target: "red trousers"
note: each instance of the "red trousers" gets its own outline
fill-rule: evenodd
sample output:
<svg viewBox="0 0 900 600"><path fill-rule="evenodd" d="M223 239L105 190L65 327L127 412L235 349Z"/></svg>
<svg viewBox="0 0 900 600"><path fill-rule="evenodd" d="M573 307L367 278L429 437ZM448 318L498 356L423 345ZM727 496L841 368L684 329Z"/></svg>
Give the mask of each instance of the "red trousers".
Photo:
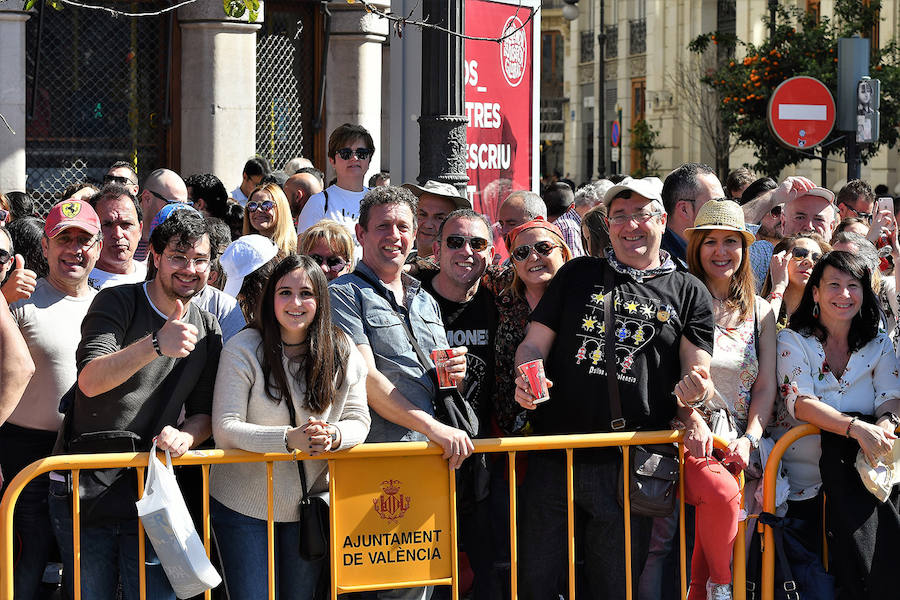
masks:
<svg viewBox="0 0 900 600"><path fill-rule="evenodd" d="M706 596L705 584L707 580L721 584L732 582L731 566L732 550L737 531L740 503L740 491L735 477L714 457L695 458L685 451L684 476L685 501L695 507L695 540L691 566L691 587L688 600L704 600Z"/></svg>

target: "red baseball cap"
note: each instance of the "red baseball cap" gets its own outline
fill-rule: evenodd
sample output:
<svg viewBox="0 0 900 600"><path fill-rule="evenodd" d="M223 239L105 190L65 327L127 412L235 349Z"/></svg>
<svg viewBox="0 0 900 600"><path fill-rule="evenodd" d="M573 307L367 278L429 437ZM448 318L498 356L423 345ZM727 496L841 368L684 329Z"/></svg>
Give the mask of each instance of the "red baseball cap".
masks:
<svg viewBox="0 0 900 600"><path fill-rule="evenodd" d="M95 211L88 202L81 200L74 200L70 199L54 205L46 218L44 231L47 238L52 238L68 228L77 227L92 235L96 235L101 227L99 218Z"/></svg>

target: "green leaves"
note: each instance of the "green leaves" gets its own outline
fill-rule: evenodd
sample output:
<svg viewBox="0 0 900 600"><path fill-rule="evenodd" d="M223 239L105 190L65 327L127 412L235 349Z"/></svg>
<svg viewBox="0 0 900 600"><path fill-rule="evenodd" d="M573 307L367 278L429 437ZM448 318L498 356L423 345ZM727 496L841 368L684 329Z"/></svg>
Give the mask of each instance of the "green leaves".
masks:
<svg viewBox="0 0 900 600"><path fill-rule="evenodd" d="M223 8L226 15L233 18L239 19L243 17L245 13L249 13L248 18L250 22L255 22L258 17L260 6L260 0L223 0Z"/></svg>
<svg viewBox="0 0 900 600"><path fill-rule="evenodd" d="M866 38L871 35L873 25L878 22L880 2L873 0L867 6L855 0L834 0L834 19L823 17L819 19L799 8L779 5L774 35L767 26L768 37L757 45L717 32L704 33L690 42L687 49L696 54L719 50L723 47L732 51L741 45L741 58L720 59L718 68L701 79L715 91L720 99L723 123L733 137L753 149L757 162L752 166L755 170L777 177L784 168L809 158L807 154L780 146L769 132L766 116L768 101L777 85L794 75L805 75L819 79L835 94L837 89L837 39L858 34ZM881 48L873 51L870 62L870 75L882 81L881 106L881 131L879 143L860 147L863 162L875 155L883 143L893 147L900 139L900 130L895 126L900 120L900 99L893 95L900 85L900 46L892 40ZM824 143L828 143L843 136L844 132L834 131ZM844 145L837 143L829 147L833 153L840 153ZM764 25L769 25L768 17L763 17Z"/></svg>

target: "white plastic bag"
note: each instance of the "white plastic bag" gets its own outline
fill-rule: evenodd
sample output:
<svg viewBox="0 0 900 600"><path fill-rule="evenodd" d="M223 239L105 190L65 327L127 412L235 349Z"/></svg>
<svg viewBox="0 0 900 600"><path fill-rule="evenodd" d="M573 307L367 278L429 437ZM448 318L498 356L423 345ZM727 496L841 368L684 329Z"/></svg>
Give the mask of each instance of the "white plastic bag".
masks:
<svg viewBox="0 0 900 600"><path fill-rule="evenodd" d="M137 510L145 531L178 598L191 598L219 585L221 578L207 557L202 541L196 531L174 474L170 454L166 450L167 466L157 458L155 441L150 456L143 497L136 502Z"/></svg>
<svg viewBox="0 0 900 600"><path fill-rule="evenodd" d="M858 453L855 464L858 473L864 485L880 502L884 503L888 498L894 485L900 482L900 473L898 469L900 465L900 444L893 442L892 451L888 456L880 458L875 466L871 465L861 449Z"/></svg>

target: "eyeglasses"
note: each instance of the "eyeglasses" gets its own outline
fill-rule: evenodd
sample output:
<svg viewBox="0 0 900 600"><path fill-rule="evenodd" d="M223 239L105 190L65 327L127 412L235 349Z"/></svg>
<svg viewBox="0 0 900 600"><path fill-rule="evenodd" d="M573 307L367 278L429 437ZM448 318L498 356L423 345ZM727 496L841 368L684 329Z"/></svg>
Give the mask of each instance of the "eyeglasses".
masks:
<svg viewBox="0 0 900 600"><path fill-rule="evenodd" d="M359 160L366 160L375 152L371 149L367 148L359 148L355 149L349 148L343 148L336 151L336 154L343 160L350 160L354 153Z"/></svg>
<svg viewBox="0 0 900 600"><path fill-rule="evenodd" d="M0 267L6 265L12 258L12 254L8 251L4 249L0 249Z"/></svg>
<svg viewBox="0 0 900 600"><path fill-rule="evenodd" d="M794 247L791 251L792 257L799 262L800 261L807 259L814 263L815 263L822 257L822 253L818 252L814 252L806 248L800 247Z"/></svg>
<svg viewBox="0 0 900 600"><path fill-rule="evenodd" d="M258 210L269 212L273 210L275 206L274 202L270 200L260 202L256 201L251 201L247 203L246 207L249 212L255 212Z"/></svg>
<svg viewBox="0 0 900 600"><path fill-rule="evenodd" d="M100 239L98 235L90 236L85 233L81 235L75 235L74 232L66 230L58 234L52 238L53 243L63 246L69 246L74 244L79 250L86 251L91 249Z"/></svg>
<svg viewBox="0 0 900 600"><path fill-rule="evenodd" d="M476 252L482 252L492 244L486 239L481 237L477 237L457 235L448 235L446 238L446 244L449 249L454 250L461 249L467 241L472 250Z"/></svg>
<svg viewBox="0 0 900 600"><path fill-rule="evenodd" d="M198 273L206 272L209 268L211 260L205 257L195 258L188 258L187 256L178 254L172 255L166 254L164 255L171 266L177 270L182 270L188 268L189 265L193 264L194 270Z"/></svg>
<svg viewBox="0 0 900 600"><path fill-rule="evenodd" d="M858 217L864 219L868 222L871 223L873 219L873 213L866 212L862 211L858 211L846 204L843 204Z"/></svg>
<svg viewBox="0 0 900 600"><path fill-rule="evenodd" d="M341 271L349 263L340 256L334 255L326 257L316 254L307 255L321 267L323 264L327 265L328 269L332 271Z"/></svg>
<svg viewBox="0 0 900 600"><path fill-rule="evenodd" d="M540 255L545 256L549 256L554 249L560 246L548 241L539 241L532 245L524 245L516 247L512 253L512 257L518 262L522 262L529 258L533 250Z"/></svg>
<svg viewBox="0 0 900 600"><path fill-rule="evenodd" d="M610 224L619 226L631 221L640 224L647 222L653 217L661 215L661 211L642 211L628 215L624 214L618 214L607 218L607 223Z"/></svg>
<svg viewBox="0 0 900 600"><path fill-rule="evenodd" d="M145 190L155 197L163 201L167 204L185 204L188 206L193 206L194 202L190 201L171 200L152 190L147 189Z"/></svg>
<svg viewBox="0 0 900 600"><path fill-rule="evenodd" d="M126 186L135 184L135 182L130 179L126 177L111 175L104 175L103 182L107 184L110 183L117 183Z"/></svg>

